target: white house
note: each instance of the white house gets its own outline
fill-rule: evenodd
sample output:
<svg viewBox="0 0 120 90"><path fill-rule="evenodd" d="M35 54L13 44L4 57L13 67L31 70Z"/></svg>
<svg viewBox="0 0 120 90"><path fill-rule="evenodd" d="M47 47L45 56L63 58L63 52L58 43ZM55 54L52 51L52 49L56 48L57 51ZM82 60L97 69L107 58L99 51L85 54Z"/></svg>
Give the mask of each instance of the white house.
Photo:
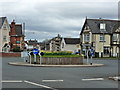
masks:
<svg viewBox="0 0 120 90"><path fill-rule="evenodd" d="M9 37L10 27L6 17L0 17L0 52L9 52L10 48L9 41L10 43L10 35Z"/></svg>
<svg viewBox="0 0 120 90"><path fill-rule="evenodd" d="M61 47L61 51L72 51L73 53L78 52L80 52L80 38L62 38Z"/></svg>
<svg viewBox="0 0 120 90"><path fill-rule="evenodd" d="M25 42L25 46L27 50L31 50L35 48L38 48L36 49L40 50L40 46L37 40L29 40Z"/></svg>

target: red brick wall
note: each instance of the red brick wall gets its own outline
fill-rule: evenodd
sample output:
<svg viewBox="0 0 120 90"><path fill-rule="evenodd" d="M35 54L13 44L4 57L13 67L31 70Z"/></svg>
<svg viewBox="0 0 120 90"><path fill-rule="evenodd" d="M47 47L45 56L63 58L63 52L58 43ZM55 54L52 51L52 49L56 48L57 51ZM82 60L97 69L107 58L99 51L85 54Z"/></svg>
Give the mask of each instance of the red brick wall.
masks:
<svg viewBox="0 0 120 90"><path fill-rule="evenodd" d="M20 57L21 55L21 53L1 53L0 52L0 56L2 54L2 57Z"/></svg>
<svg viewBox="0 0 120 90"><path fill-rule="evenodd" d="M11 49L16 48L16 46L20 47L21 43L21 42L20 38L22 37L10 37L10 43ZM16 41L20 41L20 44L16 44Z"/></svg>
<svg viewBox="0 0 120 90"><path fill-rule="evenodd" d="M15 22L11 22L11 26L10 24L11 30L10 31L10 35L16 35L15 28Z"/></svg>
<svg viewBox="0 0 120 90"><path fill-rule="evenodd" d="M11 51L18 46L18 48L19 46L21 50L23 50L24 44L24 37L20 36L11 36L10 39L10 49ZM16 31L15 28L16 30L15 25L16 25L14 21L12 22L11 23L10 27L11 27L10 31L10 35L16 35ZM16 44L16 41L20 41L20 44Z"/></svg>

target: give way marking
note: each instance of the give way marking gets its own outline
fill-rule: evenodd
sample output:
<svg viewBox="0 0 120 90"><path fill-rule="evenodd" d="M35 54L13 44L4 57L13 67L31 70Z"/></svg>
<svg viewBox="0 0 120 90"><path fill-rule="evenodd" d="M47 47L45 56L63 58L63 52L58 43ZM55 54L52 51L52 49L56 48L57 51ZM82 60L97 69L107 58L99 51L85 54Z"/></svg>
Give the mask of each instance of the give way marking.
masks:
<svg viewBox="0 0 120 90"><path fill-rule="evenodd" d="M104 78L93 78L91 79L82 79L82 81L93 81L100 80L104 80Z"/></svg>
<svg viewBox="0 0 120 90"><path fill-rule="evenodd" d="M24 81L20 80L3 80L0 82L5 83L20 83Z"/></svg>
<svg viewBox="0 0 120 90"><path fill-rule="evenodd" d="M41 87L53 90L57 90L57 89L47 86L33 82L25 80L24 82L29 84Z"/></svg>
<svg viewBox="0 0 120 90"><path fill-rule="evenodd" d="M63 82L65 80L42 80L42 82Z"/></svg>

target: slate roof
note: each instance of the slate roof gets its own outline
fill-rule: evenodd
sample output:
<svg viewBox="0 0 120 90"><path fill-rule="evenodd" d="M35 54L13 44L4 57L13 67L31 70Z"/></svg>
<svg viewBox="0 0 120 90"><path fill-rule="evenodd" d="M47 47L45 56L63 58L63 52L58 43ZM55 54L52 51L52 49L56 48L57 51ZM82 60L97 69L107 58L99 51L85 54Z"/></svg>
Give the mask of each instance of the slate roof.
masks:
<svg viewBox="0 0 120 90"><path fill-rule="evenodd" d="M10 35L13 36L17 36L15 37L21 36L19 37L24 36L22 29L22 24L15 24L15 30L16 34L14 35Z"/></svg>
<svg viewBox="0 0 120 90"><path fill-rule="evenodd" d="M64 38L66 44L80 44L80 38Z"/></svg>
<svg viewBox="0 0 120 90"><path fill-rule="evenodd" d="M7 17L0 17L0 28L1 28L6 18Z"/></svg>
<svg viewBox="0 0 120 90"><path fill-rule="evenodd" d="M105 23L106 25L106 27L104 28L106 28L104 32L105 33L110 34L114 32L120 25L120 20L115 20L101 19L86 19L83 27L81 33L83 32L85 25L88 25L89 26L92 33L103 33L100 29L100 23Z"/></svg>
<svg viewBox="0 0 120 90"><path fill-rule="evenodd" d="M22 31L22 24L17 24L15 25L16 35L21 36L23 36Z"/></svg>
<svg viewBox="0 0 120 90"><path fill-rule="evenodd" d="M27 44L30 45L37 45L38 43L38 41L36 40L28 40Z"/></svg>

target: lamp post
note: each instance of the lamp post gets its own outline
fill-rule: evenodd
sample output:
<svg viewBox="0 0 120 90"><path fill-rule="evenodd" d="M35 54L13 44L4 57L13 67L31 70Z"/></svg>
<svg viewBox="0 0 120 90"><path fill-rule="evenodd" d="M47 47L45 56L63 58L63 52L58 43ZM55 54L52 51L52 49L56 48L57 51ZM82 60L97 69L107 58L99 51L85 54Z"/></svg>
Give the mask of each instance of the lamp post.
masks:
<svg viewBox="0 0 120 90"><path fill-rule="evenodd" d="M86 46L87 54L87 65L88 63L88 57L89 59L88 54L88 46Z"/></svg>
<svg viewBox="0 0 120 90"><path fill-rule="evenodd" d="M104 43L105 39L104 30L103 32L103 58L104 56Z"/></svg>

